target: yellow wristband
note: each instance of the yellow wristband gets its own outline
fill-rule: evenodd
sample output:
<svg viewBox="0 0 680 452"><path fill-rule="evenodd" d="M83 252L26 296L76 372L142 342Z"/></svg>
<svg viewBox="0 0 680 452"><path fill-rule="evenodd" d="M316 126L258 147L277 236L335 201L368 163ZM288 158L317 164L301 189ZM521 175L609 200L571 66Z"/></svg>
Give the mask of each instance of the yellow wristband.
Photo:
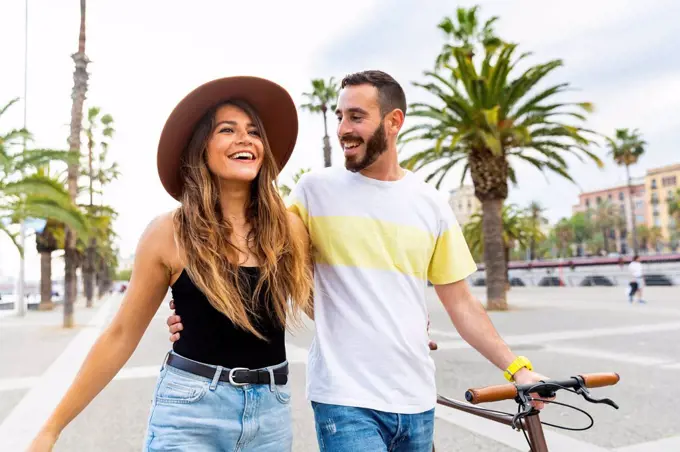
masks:
<svg viewBox="0 0 680 452"><path fill-rule="evenodd" d="M504 376L508 381L512 381L515 373L521 369L526 367L528 370L533 371L533 367L529 359L523 356L519 356L512 362L504 372Z"/></svg>

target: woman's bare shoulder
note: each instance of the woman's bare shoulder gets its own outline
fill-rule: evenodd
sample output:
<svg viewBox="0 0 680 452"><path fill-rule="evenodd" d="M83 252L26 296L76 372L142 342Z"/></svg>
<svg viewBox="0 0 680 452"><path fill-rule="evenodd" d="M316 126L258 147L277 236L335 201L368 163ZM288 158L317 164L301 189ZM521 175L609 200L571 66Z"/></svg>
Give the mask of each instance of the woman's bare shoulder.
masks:
<svg viewBox="0 0 680 452"><path fill-rule="evenodd" d="M175 268L178 264L179 260L177 250L177 244L175 238L174 215L176 211L170 211L159 215L150 221L145 230L140 240L140 245L157 255L159 259L171 268Z"/></svg>

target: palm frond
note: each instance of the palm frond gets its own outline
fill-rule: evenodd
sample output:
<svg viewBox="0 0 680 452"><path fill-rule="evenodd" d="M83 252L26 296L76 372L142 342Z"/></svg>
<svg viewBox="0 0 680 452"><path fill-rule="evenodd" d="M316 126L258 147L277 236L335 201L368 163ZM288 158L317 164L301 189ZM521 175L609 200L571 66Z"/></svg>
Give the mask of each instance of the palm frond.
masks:
<svg viewBox="0 0 680 452"><path fill-rule="evenodd" d="M5 114L8 109L12 107L15 103L16 103L21 99L18 97L11 99L7 104L0 108L0 117Z"/></svg>
<svg viewBox="0 0 680 452"><path fill-rule="evenodd" d="M3 185L1 193L5 196L17 196L40 197L50 198L57 202L66 203L71 201L68 193L63 185L53 179L47 177L36 175L31 175L17 181L8 183Z"/></svg>
<svg viewBox="0 0 680 452"><path fill-rule="evenodd" d="M19 140L31 141L34 137L32 135L27 129L24 128L20 129L14 129L2 136L0 136L0 148L6 149L10 146L17 145L19 144Z"/></svg>
<svg viewBox="0 0 680 452"><path fill-rule="evenodd" d="M30 168L36 168L47 165L56 161L63 162L68 164L73 163L77 164L79 161L79 156L75 153L68 151L64 151L48 149L30 149L18 156L15 165L15 169L19 171L24 171Z"/></svg>
<svg viewBox="0 0 680 452"><path fill-rule="evenodd" d="M0 221L0 231L6 234L19 252L21 257L23 258L24 254L23 248L18 240L18 234L11 231L4 222ZM0 115L2 112L0 110Z"/></svg>
<svg viewBox="0 0 680 452"><path fill-rule="evenodd" d="M490 34L482 34L487 45L481 57L475 55L471 46L465 44L447 47L451 58L440 55L437 72L425 72L425 81L412 83L435 97L435 101L412 103L410 116L422 119L402 132L399 139L401 145L421 141L425 143L425 148L402 161L412 170L427 171L426 180L440 183L450 167L465 160L472 149L492 153L493 157L503 159L519 157L543 173L555 173L572 181L566 156L573 155L582 160L589 159L601 167L603 163L593 150L597 144L592 138L593 131L581 126L593 108L590 102L562 101L561 97L569 88L569 83L554 83L537 90L564 63L558 59L532 65L515 73L518 62L530 56L529 51L516 56L517 45L499 42ZM486 165L482 161L483 170L478 164L473 167L476 190L480 176L485 179L484 190L506 192L507 188L498 189L497 185L518 182L515 169L508 165L507 179L495 173L502 166ZM458 23L453 19L442 21L439 27L456 41L465 36L468 40L472 25L466 12L458 17ZM438 165L434 172L426 168L436 161ZM471 169L466 165L465 173Z"/></svg>
<svg viewBox="0 0 680 452"><path fill-rule="evenodd" d="M52 199L43 197L34 197L27 201L22 201L15 204L12 209L19 218L37 218L52 219L63 223L75 230L78 235L86 235L88 232L88 223L84 216L76 209L65 208L64 205Z"/></svg>
<svg viewBox="0 0 680 452"><path fill-rule="evenodd" d="M463 169L460 181L460 186L463 186L465 178L470 168L469 163L466 162Z"/></svg>

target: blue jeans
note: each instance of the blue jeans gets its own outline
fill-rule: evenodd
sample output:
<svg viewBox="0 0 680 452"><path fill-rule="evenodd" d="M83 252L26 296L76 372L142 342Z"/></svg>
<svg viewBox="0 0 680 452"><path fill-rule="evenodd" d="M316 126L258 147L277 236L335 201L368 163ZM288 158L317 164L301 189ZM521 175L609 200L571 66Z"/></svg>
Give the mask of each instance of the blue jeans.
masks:
<svg viewBox="0 0 680 452"><path fill-rule="evenodd" d="M418 414L396 414L362 408L324 404L312 402L316 425L317 438L321 452L353 452L357 451L368 452L431 452L433 447L434 419L434 409Z"/></svg>
<svg viewBox="0 0 680 452"><path fill-rule="evenodd" d="M182 451L201 452L236 451L280 452L292 450L292 422L289 385L256 385L234 386L229 383L192 374L164 364L157 382L149 417L144 451ZM266 368L272 370L283 365Z"/></svg>

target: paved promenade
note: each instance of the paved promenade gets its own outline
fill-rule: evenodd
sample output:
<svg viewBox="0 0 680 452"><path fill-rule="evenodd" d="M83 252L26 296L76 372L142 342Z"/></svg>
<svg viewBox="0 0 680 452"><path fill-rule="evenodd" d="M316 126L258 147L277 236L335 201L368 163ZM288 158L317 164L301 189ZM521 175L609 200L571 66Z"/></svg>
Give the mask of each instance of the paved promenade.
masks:
<svg viewBox="0 0 680 452"><path fill-rule="evenodd" d="M629 305L622 288L513 288L509 294L511 311L491 314L494 323L514 350L531 358L538 371L555 379L579 373L616 371L622 376L617 387L596 390L595 395L613 398L622 409L590 404L568 393L559 399L588 410L595 419L595 427L585 432L570 432L546 427L551 451L595 451L648 452L680 450L680 322L680 290L676 287L646 289L647 305ZM76 308L77 327L68 331L61 328L61 307L51 312L29 311L24 319L0 312L0 451L22 451L70 383L91 346L116 311L120 301L120 294L99 301L91 310L80 303ZM160 364L170 346L165 321L169 311L164 303L135 353L117 377L65 431L55 451L137 451L141 448L152 394ZM430 288L431 332L441 349L431 354L437 365L438 390L447 396L462 399L466 388L506 382L500 373L460 339ZM440 451L527 451L527 446L522 435L506 427L444 407L437 407L436 443ZM310 321L307 329L288 336L288 348L293 386L292 404L295 423L295 451L317 451L312 413L304 394L306 352L311 340L314 326ZM575 412L552 405L544 410L543 421L576 427L586 425L587 419ZM510 402L491 405L496 409L515 411L514 405ZM474 288L475 293L483 300L484 289Z"/></svg>

